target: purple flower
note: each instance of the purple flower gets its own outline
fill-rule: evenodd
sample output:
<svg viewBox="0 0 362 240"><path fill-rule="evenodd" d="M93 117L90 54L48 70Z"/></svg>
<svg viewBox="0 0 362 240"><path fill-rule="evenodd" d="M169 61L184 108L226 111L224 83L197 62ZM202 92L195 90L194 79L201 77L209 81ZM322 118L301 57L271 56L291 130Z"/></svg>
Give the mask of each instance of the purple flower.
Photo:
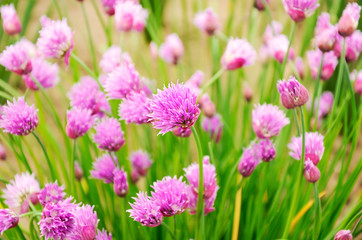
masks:
<svg viewBox="0 0 362 240"><path fill-rule="evenodd" d="M314 164L311 160L307 159L304 163L304 176L308 182L314 183L318 181L320 177L320 172L316 165L314 165Z"/></svg>
<svg viewBox="0 0 362 240"><path fill-rule="evenodd" d="M159 50L159 54L162 59L167 63L177 65L177 62L178 64L180 58L184 55L184 47L181 40L180 39L176 33L174 33L167 36L165 42L160 46Z"/></svg>
<svg viewBox="0 0 362 240"><path fill-rule="evenodd" d="M266 138L270 138L278 135L280 131L285 125L289 124L289 120L286 116L284 112L280 110L277 106L269 104L264 103L263 105L256 104L252 112L252 121L253 129L257 136L262 139Z"/></svg>
<svg viewBox="0 0 362 240"><path fill-rule="evenodd" d="M272 37L267 44L267 48L268 54L275 58L279 63L282 63L288 50L289 42L288 38L284 35L283 34ZM288 55L288 60L292 60L295 58L295 54L294 50L291 46Z"/></svg>
<svg viewBox="0 0 362 240"><path fill-rule="evenodd" d="M221 59L221 63L223 68L227 70L233 70L254 64L256 57L256 52L254 48L246 39L230 38L227 45L226 49Z"/></svg>
<svg viewBox="0 0 362 240"><path fill-rule="evenodd" d="M132 166L132 167L138 175L144 176L147 174L147 170L151 167L153 161L151 160L149 155L148 153L141 150L139 150L130 154L130 159Z"/></svg>
<svg viewBox="0 0 362 240"><path fill-rule="evenodd" d="M113 16L115 14L115 10L114 8L116 0L103 0L101 1L103 6L103 7L105 11L109 16Z"/></svg>
<svg viewBox="0 0 362 240"><path fill-rule="evenodd" d="M114 161L110 155L109 154L105 154L98 158L97 158L95 162L93 162L93 168L90 173L93 178L103 180L105 184L106 183L113 183L114 175L113 173L116 168ZM116 157L114 157L116 162L118 161Z"/></svg>
<svg viewBox="0 0 362 240"><path fill-rule="evenodd" d="M303 79L304 75L304 66L303 59L301 57L297 57L295 60L295 64L300 78Z"/></svg>
<svg viewBox="0 0 362 240"><path fill-rule="evenodd" d="M106 117L99 121L99 122L95 127L96 133L93 137L94 141L98 146L98 148L109 151L118 151L125 143L124 135L119 122L115 119Z"/></svg>
<svg viewBox="0 0 362 240"><path fill-rule="evenodd" d="M221 23L219 18L212 8L207 8L207 9L203 11L196 14L194 19L194 23L199 29L203 31L209 35L211 35L215 34L215 32L221 28Z"/></svg>
<svg viewBox="0 0 362 240"><path fill-rule="evenodd" d="M186 128L176 127L172 132L175 136L180 137L186 138L190 136L192 132L193 131L189 128Z"/></svg>
<svg viewBox="0 0 362 240"><path fill-rule="evenodd" d="M322 53L322 51L318 49L314 50L312 50L307 52L307 56L312 75L312 76L315 80L317 77L321 62L322 54L324 54L324 59L321 74L321 80L325 81L331 78L338 63L338 60L333 51Z"/></svg>
<svg viewBox="0 0 362 240"><path fill-rule="evenodd" d="M357 73L357 70L354 70L350 75L350 79L355 82L354 85L355 92L360 95L362 95L362 70L359 70Z"/></svg>
<svg viewBox="0 0 362 240"><path fill-rule="evenodd" d="M114 178L113 179L114 184L113 188L116 195L120 197L124 197L127 195L128 191L127 173L122 169L116 168L113 172Z"/></svg>
<svg viewBox="0 0 362 240"><path fill-rule="evenodd" d="M161 212L160 211L160 206L158 206L156 202L152 200L151 199L147 194L147 193L140 192L137 194L137 198L132 198L136 201L135 202L130 204L132 208L126 211L130 213L130 217L139 222L144 226L153 227L155 227L161 224L163 220L163 216Z"/></svg>
<svg viewBox="0 0 362 240"><path fill-rule="evenodd" d="M11 45L7 46L5 50L0 54L0 64L4 66L8 71L11 71L19 75L27 74L31 72L32 70L32 65L30 57L24 46L22 42L18 42L13 45Z"/></svg>
<svg viewBox="0 0 362 240"><path fill-rule="evenodd" d="M341 230L334 236L334 240L353 240L353 237L350 230Z"/></svg>
<svg viewBox="0 0 362 240"><path fill-rule="evenodd" d="M39 201L42 206L46 206L46 204L51 202L55 204L56 203L63 200L65 196L64 189L64 187L58 185L57 181L56 181L53 183L45 184L45 185L44 189L41 190L38 196Z"/></svg>
<svg viewBox="0 0 362 240"><path fill-rule="evenodd" d="M223 128L223 124L221 116L219 114L215 114L213 117L209 118L207 117L203 118L202 123L202 129L209 134L210 138L214 140L217 144L219 142L222 134Z"/></svg>
<svg viewBox="0 0 362 240"><path fill-rule="evenodd" d="M269 162L275 159L276 153L276 151L272 140L266 139L264 139L259 142L259 143L261 158L261 160L265 162Z"/></svg>
<svg viewBox="0 0 362 240"><path fill-rule="evenodd" d="M1 235L7 230L17 226L19 221L19 217L13 210L9 209L0 209L0 231Z"/></svg>
<svg viewBox="0 0 362 240"><path fill-rule="evenodd" d="M310 16L314 13L315 9L319 7L319 5L318 0L283 0L284 9L288 14L295 22L299 22L304 20L305 18Z"/></svg>
<svg viewBox="0 0 362 240"><path fill-rule="evenodd" d="M76 107L67 111L67 121L66 132L69 138L75 139L82 136L93 126L94 122L94 118L90 109L83 109Z"/></svg>
<svg viewBox="0 0 362 240"><path fill-rule="evenodd" d="M74 46L73 39L73 33L71 29L68 25L66 19L53 21L45 16L41 16L41 22L42 28L39 32L39 37L37 41L37 46L39 51L43 56L47 58L58 59L64 57L65 64L68 66L69 62L69 58Z"/></svg>
<svg viewBox="0 0 362 240"><path fill-rule="evenodd" d="M82 205L84 206L77 206L77 207L73 209L72 213L74 217L74 227L73 229L67 237L67 239L72 240L94 240L96 237L97 226L98 224L97 214L94 210L94 206L86 205Z"/></svg>
<svg viewBox="0 0 362 240"><path fill-rule="evenodd" d="M189 200L189 204L188 209L189 209L189 213L193 215L196 214L197 210L197 205L198 195L193 191L191 186L187 186L187 191ZM219 188L218 186L217 186L212 196L206 199L204 199L204 214L205 216L209 213L215 210L214 206L214 202L216 198L217 192Z"/></svg>
<svg viewBox="0 0 362 240"><path fill-rule="evenodd" d="M151 101L151 107L152 113L149 115L152 121L153 125L156 129L161 129L160 134L164 134L172 130L176 127L187 128L191 128L199 117L200 111L196 103L197 96L188 88L181 84L177 84L172 83L166 88L165 86L163 91L158 89L157 93Z"/></svg>
<svg viewBox="0 0 362 240"><path fill-rule="evenodd" d="M31 73L33 76L40 84L43 88L50 88L57 84L59 81L59 68L57 64L51 64L45 60L39 57L32 59L32 69ZM32 90L37 90L39 89L37 85L33 80L30 74L23 74L23 79L27 87Z"/></svg>
<svg viewBox="0 0 362 240"><path fill-rule="evenodd" d="M106 230L103 229L101 232L99 229L96 237L96 240L112 240L112 236L109 232L109 235Z"/></svg>
<svg viewBox="0 0 362 240"><path fill-rule="evenodd" d="M121 65L122 53L122 51L120 47L115 45L112 45L102 56L102 58L99 64L103 71L103 72L107 73L111 73L114 69Z"/></svg>
<svg viewBox="0 0 362 240"><path fill-rule="evenodd" d="M33 131L38 125L38 118L37 113L38 109L35 109L34 105L30 106L24 101L24 97L19 97L16 101L13 97L13 103L7 100L7 105L2 106L1 111L2 115L0 121L0 128L4 128L3 132L8 132L15 135L23 136L27 135Z"/></svg>
<svg viewBox="0 0 362 240"><path fill-rule="evenodd" d="M123 32L127 32L133 30L135 30L139 32L144 30L148 16L148 11L141 6L140 4L132 2L133 1L118 1L120 2L116 2L115 9L115 17L114 15L116 29Z"/></svg>
<svg viewBox="0 0 362 240"><path fill-rule="evenodd" d="M307 132L305 136L305 159L309 159L310 160L316 165L318 164L322 157L324 152L324 146L323 141L324 137L323 136L316 132ZM301 159L302 149L302 136L298 137L293 137L291 143L288 144L288 148L290 149L290 154L294 159L299 160Z"/></svg>
<svg viewBox="0 0 362 240"><path fill-rule="evenodd" d="M238 166L238 169L240 173L243 177L249 177L253 172L258 164L261 163L261 159L262 157L261 153L261 149L259 145L255 143L252 143L252 145L244 150Z"/></svg>
<svg viewBox="0 0 362 240"><path fill-rule="evenodd" d="M353 34L345 38L346 43L345 52L345 58L347 62L352 62L358 59L362 50L362 32L358 30L355 30ZM341 56L343 41L342 43L343 39L341 36L337 36L337 41L334 50L334 52L338 58Z"/></svg>
<svg viewBox="0 0 362 240"><path fill-rule="evenodd" d="M340 35L345 36L343 37L350 36L357 29L360 16L361 8L357 3L348 3L346 7L343 12L342 16L339 21L338 24L338 31Z"/></svg>
<svg viewBox="0 0 362 240"><path fill-rule="evenodd" d="M331 110L333 105L334 98L333 93L329 91L324 91L326 92L323 92L320 98L319 108L318 113L318 118L320 119L327 115ZM317 111L317 102L315 102L315 108ZM310 103L309 101L308 103ZM309 107L310 109L310 106Z"/></svg>
<svg viewBox="0 0 362 240"><path fill-rule="evenodd" d="M125 100L124 98L123 102L119 105L119 110L118 114L120 118L120 120L125 120L127 124L132 123L140 124L147 123L151 120L150 119L149 114L151 113L150 104L150 100L143 91L139 93L131 92Z"/></svg>
<svg viewBox="0 0 362 240"><path fill-rule="evenodd" d="M14 4L10 3L12 4L0 6L2 7L0 9L2 19L3 21L3 27L5 32L9 35L15 35L21 33L22 28L21 23L15 9Z"/></svg>
<svg viewBox="0 0 362 240"><path fill-rule="evenodd" d="M330 16L328 13L324 12L318 17L317 25L315 29L316 43L318 47L321 51L326 52L333 50L336 42L337 34L337 28L330 23Z"/></svg>
<svg viewBox="0 0 362 240"><path fill-rule="evenodd" d="M291 77L287 80L279 80L277 84L277 88L280 94L281 101L285 108L290 109L303 106L308 101L309 97L308 91L303 85L298 82L294 76L289 76Z"/></svg>
<svg viewBox="0 0 362 240"><path fill-rule="evenodd" d="M263 40L264 44L268 44L269 40L270 40L275 36L277 36L281 34L283 29L283 25L280 22L276 21L273 20L271 24L268 24L266 28L263 36Z"/></svg>
<svg viewBox="0 0 362 240"><path fill-rule="evenodd" d="M166 217L168 217L183 213L187 208L189 202L187 194L187 185L182 180L181 176L178 180L176 176L172 178L168 176L162 179L162 181L158 181L154 183L152 187L155 192L151 192L152 196L152 200L159 206L159 211Z"/></svg>

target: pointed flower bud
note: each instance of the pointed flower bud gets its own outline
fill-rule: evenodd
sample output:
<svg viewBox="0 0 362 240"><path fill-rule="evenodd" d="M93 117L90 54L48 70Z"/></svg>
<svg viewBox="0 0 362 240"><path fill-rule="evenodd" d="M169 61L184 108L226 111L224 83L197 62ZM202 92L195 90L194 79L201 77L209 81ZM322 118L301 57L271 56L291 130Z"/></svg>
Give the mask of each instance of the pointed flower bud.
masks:
<svg viewBox="0 0 362 240"><path fill-rule="evenodd" d="M254 142L251 146L245 149L244 150L238 166L239 173L244 177L248 177L252 174L256 167L261 161L261 157L260 148L257 143L256 145Z"/></svg>
<svg viewBox="0 0 362 240"><path fill-rule="evenodd" d="M320 173L319 169L315 166L311 160L307 159L304 164L304 176L308 182L310 182L314 183L318 181L320 177Z"/></svg>
<svg viewBox="0 0 362 240"><path fill-rule="evenodd" d="M352 35L353 32L357 29L360 16L361 8L358 4L354 2L355 3L348 3L346 7L343 12L342 16L339 21L338 24L338 31L341 36L346 37Z"/></svg>
<svg viewBox="0 0 362 240"><path fill-rule="evenodd" d="M308 101L309 97L308 91L303 85L298 82L294 76L292 76L287 80L279 80L277 86L278 90L280 94L281 101L285 108L289 109L293 109L293 108L302 106L303 105Z"/></svg>
<svg viewBox="0 0 362 240"><path fill-rule="evenodd" d="M211 9L213 8L207 8L207 9L203 11L196 14L194 19L194 23L198 28L206 33L211 36L211 35L215 34L215 32L221 28L221 23L219 18L216 13Z"/></svg>
<svg viewBox="0 0 362 240"><path fill-rule="evenodd" d="M350 75L351 82L352 81L354 81L354 88L356 93L360 95L362 95L362 70L359 70L357 73L357 70L354 70Z"/></svg>
<svg viewBox="0 0 362 240"><path fill-rule="evenodd" d="M127 195L128 191L127 173L122 169L116 168L113 172L114 177L113 178L113 184L114 182L113 188L116 195L120 197L124 197Z"/></svg>
<svg viewBox="0 0 362 240"><path fill-rule="evenodd" d="M10 5L5 5L1 6L0 10L2 19L3 21L3 27L5 32L9 35L15 35L20 33L22 29L21 23L15 9L14 4L8 4Z"/></svg>
<svg viewBox="0 0 362 240"><path fill-rule="evenodd" d="M259 144L261 156L261 160L265 162L269 162L275 159L276 154L276 150L274 146L273 141L268 139L264 139L260 141Z"/></svg>
<svg viewBox="0 0 362 240"><path fill-rule="evenodd" d="M264 2L263 0L255 0L254 5L254 7L260 11L263 11L265 9ZM269 4L269 1L271 0L265 0L265 3Z"/></svg>
<svg viewBox="0 0 362 240"><path fill-rule="evenodd" d="M341 230L334 236L334 240L353 240L353 237L350 230Z"/></svg>

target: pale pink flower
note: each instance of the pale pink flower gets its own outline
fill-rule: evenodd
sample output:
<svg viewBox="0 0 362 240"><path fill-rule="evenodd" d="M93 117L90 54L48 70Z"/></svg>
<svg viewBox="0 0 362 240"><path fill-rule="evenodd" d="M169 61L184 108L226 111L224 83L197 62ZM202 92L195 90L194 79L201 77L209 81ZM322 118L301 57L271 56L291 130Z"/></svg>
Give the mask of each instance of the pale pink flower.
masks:
<svg viewBox="0 0 362 240"><path fill-rule="evenodd" d="M324 54L324 58L323 63L321 74L321 80L325 81L331 78L338 63L338 60L333 51L328 52L324 53L321 50L317 49L316 50L312 50L307 52L307 56L309 64L310 69L312 74L312 77L316 80L320 66L321 62L322 54Z"/></svg>
<svg viewBox="0 0 362 240"><path fill-rule="evenodd" d="M342 16L339 21L338 24L338 31L340 35L345 36L343 37L349 36L357 29L360 16L361 8L358 4L354 2L355 3L348 3L346 7L343 12Z"/></svg>
<svg viewBox="0 0 362 240"><path fill-rule="evenodd" d="M57 64L56 63L52 64L46 61L45 59L37 57L32 59L32 69L31 74L40 84L43 88L50 88L57 84L59 81L59 68ZM22 77L27 87L32 90L39 90L38 86L34 81L30 74L24 74Z"/></svg>
<svg viewBox="0 0 362 240"><path fill-rule="evenodd" d="M102 56L102 58L99 64L104 73L108 73L112 72L114 69L121 65L122 53L122 52L121 48L115 45L112 45Z"/></svg>
<svg viewBox="0 0 362 240"><path fill-rule="evenodd" d="M324 145L323 141L324 137L317 132L307 132L305 136L306 140L305 141L305 159L309 159L310 160L316 165L318 164L322 157L324 152ZM290 154L294 159L299 160L301 159L302 151L302 136L298 137L293 137L291 143L288 144L288 148L290 149Z"/></svg>
<svg viewBox="0 0 362 240"><path fill-rule="evenodd" d="M221 63L223 68L227 70L233 70L254 64L256 57L256 52L253 46L245 39L231 38L228 43L225 51L221 59Z"/></svg>
<svg viewBox="0 0 362 240"><path fill-rule="evenodd" d="M115 17L114 15L115 22L115 26L117 30L127 32L133 30L135 30L139 32L144 30L148 16L148 11L145 9L139 4L135 3L131 1L118 1L120 2L116 2L115 9Z"/></svg>
<svg viewBox="0 0 362 240"><path fill-rule="evenodd" d="M199 29L203 31L209 35L212 35L221 28L221 24L220 20L218 16L213 10L212 8L207 8L206 10L199 12L195 15L194 22L194 23Z"/></svg>
<svg viewBox="0 0 362 240"><path fill-rule="evenodd" d="M311 16L314 12L319 6L318 0L283 0L284 9L295 22L299 22L304 20L307 17Z"/></svg>
<svg viewBox="0 0 362 240"><path fill-rule="evenodd" d="M288 49L289 43L288 37L282 34L277 36L276 36L269 40L268 43L267 47L270 55L276 59L279 63L282 63L284 59ZM288 60L293 60L295 57L295 53L293 47L290 47L288 56Z"/></svg>
<svg viewBox="0 0 362 240"><path fill-rule="evenodd" d="M22 29L21 23L15 9L14 4L10 3L12 4L0 6L2 7L0 9L2 19L3 21L3 27L5 32L9 35L15 35L20 33Z"/></svg>
<svg viewBox="0 0 362 240"><path fill-rule="evenodd" d="M27 74L31 72L32 68L32 65L30 57L24 45L19 41L13 45L11 45L7 46L5 50L0 54L0 64L4 66L8 71L11 71L19 75Z"/></svg>
<svg viewBox="0 0 362 240"><path fill-rule="evenodd" d="M181 40L180 39L176 33L174 33L167 36L165 42L160 46L159 50L159 54L162 59L167 63L177 65L180 59L184 54L184 47Z"/></svg>

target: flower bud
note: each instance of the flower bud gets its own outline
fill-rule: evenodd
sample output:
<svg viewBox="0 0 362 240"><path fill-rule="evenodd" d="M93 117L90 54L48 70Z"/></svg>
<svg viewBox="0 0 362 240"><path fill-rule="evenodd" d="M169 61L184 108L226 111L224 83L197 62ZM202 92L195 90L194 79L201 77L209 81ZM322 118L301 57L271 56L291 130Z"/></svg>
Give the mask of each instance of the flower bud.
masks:
<svg viewBox="0 0 362 240"><path fill-rule="evenodd" d="M151 58L154 60L156 60L158 56L158 48L156 43L152 41L150 44L150 50Z"/></svg>
<svg viewBox="0 0 362 240"><path fill-rule="evenodd" d="M341 36L346 37L352 35L353 33L357 28L360 15L361 7L356 3L349 3L344 10L342 16L339 21L338 24L338 32Z"/></svg>
<svg viewBox="0 0 362 240"><path fill-rule="evenodd" d="M275 159L276 153L276 151L274 145L272 141L268 139L262 139L259 144L260 148L261 156L262 161L267 162L269 162Z"/></svg>
<svg viewBox="0 0 362 240"><path fill-rule="evenodd" d="M356 93L360 95L362 95L362 71L361 69L358 73L355 69L350 75L351 82L352 81L354 81L354 88Z"/></svg>
<svg viewBox="0 0 362 240"><path fill-rule="evenodd" d="M215 113L216 110L215 107L214 103L212 101L208 101L204 103L203 102L202 109L204 114L208 117L212 117Z"/></svg>
<svg viewBox="0 0 362 240"><path fill-rule="evenodd" d="M3 5L0 9L1 14L3 22L3 27L5 32L9 35L15 35L21 33L22 28L21 25L20 21L17 15L15 8L13 4L9 4L11 5Z"/></svg>
<svg viewBox="0 0 362 240"><path fill-rule="evenodd" d="M335 46L337 34L337 30L334 26L324 30L316 36L316 43L319 49L323 52L328 52L333 50Z"/></svg>
<svg viewBox="0 0 362 240"><path fill-rule="evenodd" d="M117 168L113 171L114 177L114 184L113 186L115 194L120 197L124 197L126 196L128 192L127 173L122 169Z"/></svg>
<svg viewBox="0 0 362 240"><path fill-rule="evenodd" d="M337 233L334 238L334 240L353 240L353 237L350 230L341 230L338 232Z"/></svg>
<svg viewBox="0 0 362 240"><path fill-rule="evenodd" d="M245 148L239 164L238 167L238 169L240 173L243 177L248 177L252 174L256 167L261 161L260 160L260 149L258 145L257 144L253 144L252 146L246 149Z"/></svg>
<svg viewBox="0 0 362 240"><path fill-rule="evenodd" d="M303 59L301 57L297 57L295 60L295 64L300 78L303 79L304 75L304 66Z"/></svg>
<svg viewBox="0 0 362 240"><path fill-rule="evenodd" d="M247 82L243 82L243 94L246 101L249 102L252 100L253 94L253 90L252 90Z"/></svg>
<svg viewBox="0 0 362 240"><path fill-rule="evenodd" d="M289 80L282 80L278 81L277 87L280 94L281 100L284 107L288 109L292 109L296 107L299 107L303 105L308 101L309 97L308 90L301 84L296 80L294 76L290 76Z"/></svg>
<svg viewBox="0 0 362 240"><path fill-rule="evenodd" d="M219 17L216 14L211 8L209 8L201 12L197 13L194 19L194 23L198 28L206 33L211 36L212 35L219 29L220 29L221 25Z"/></svg>
<svg viewBox="0 0 362 240"><path fill-rule="evenodd" d="M9 209L0 209L0 233L3 234L3 232L9 229L13 228L17 226L19 221L19 217L13 210Z"/></svg>
<svg viewBox="0 0 362 240"><path fill-rule="evenodd" d="M263 0L255 0L254 6L257 10L262 11L265 9L264 2ZM266 0L264 1L268 4L270 0Z"/></svg>
<svg viewBox="0 0 362 240"><path fill-rule="evenodd" d="M78 162L79 161L75 161L74 164L75 177L79 182L83 176L83 171L81 167Z"/></svg>
<svg viewBox="0 0 362 240"><path fill-rule="evenodd" d="M314 183L318 181L320 177L320 172L319 170L314 164L311 160L307 159L304 164L304 176L308 182L310 182Z"/></svg>
<svg viewBox="0 0 362 240"><path fill-rule="evenodd" d="M223 68L227 70L233 70L237 69L254 64L256 57L256 52L253 46L245 39L231 38L228 42L226 49L223 55L222 54L221 63Z"/></svg>

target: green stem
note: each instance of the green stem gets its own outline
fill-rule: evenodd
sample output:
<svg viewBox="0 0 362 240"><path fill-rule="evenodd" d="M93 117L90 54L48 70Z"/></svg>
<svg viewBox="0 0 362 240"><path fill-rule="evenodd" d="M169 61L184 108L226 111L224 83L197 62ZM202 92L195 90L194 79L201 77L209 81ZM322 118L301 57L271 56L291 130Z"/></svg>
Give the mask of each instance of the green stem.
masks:
<svg viewBox="0 0 362 240"><path fill-rule="evenodd" d="M268 3L267 4L266 0L262 0L263 2L263 4L265 9L270 22L270 26L272 30L273 35L274 35L275 37L276 33L272 24L273 22L273 21L270 9Z"/></svg>
<svg viewBox="0 0 362 240"><path fill-rule="evenodd" d="M289 36L289 43L288 48L283 60L280 72L280 79L283 79L285 69L289 54L290 48L292 44L294 38L295 32L296 27L297 23L293 21L292 29Z"/></svg>
<svg viewBox="0 0 362 240"><path fill-rule="evenodd" d="M33 215L40 215L38 216L42 215L42 212L38 211L32 211L30 212L29 212L19 215L19 219L20 218Z"/></svg>
<svg viewBox="0 0 362 240"><path fill-rule="evenodd" d="M122 225L123 229L127 229L128 229L126 217L126 212L127 204L126 197L123 197L123 203L121 203L122 207L121 218L122 216ZM122 233L122 235L123 239L127 239L127 236L126 231L123 230Z"/></svg>
<svg viewBox="0 0 362 240"><path fill-rule="evenodd" d="M213 75L209 82L205 84L201 90L201 93L200 93L198 98L199 100L200 96L202 96L209 87L219 79L224 71L224 70L222 67L220 70Z"/></svg>
<svg viewBox="0 0 362 240"><path fill-rule="evenodd" d="M71 54L71 58L75 60L88 74L96 80L99 84L100 85L99 81L96 74L79 58L72 52Z"/></svg>
<svg viewBox="0 0 362 240"><path fill-rule="evenodd" d="M178 215L174 215L174 240L177 240L177 223L176 216Z"/></svg>
<svg viewBox="0 0 362 240"><path fill-rule="evenodd" d="M174 236L171 230L168 225L164 222L162 222L161 225L164 226L167 231L170 235L173 240L174 238Z"/></svg>
<svg viewBox="0 0 362 240"><path fill-rule="evenodd" d="M210 159L211 163L215 164L215 162L212 145L212 140L210 140L208 144L209 151L210 157Z"/></svg>
<svg viewBox="0 0 362 240"><path fill-rule="evenodd" d="M101 13L98 6L97 5L95 1L96 0L91 0L94 10L95 10L100 23L106 35L107 39L108 46L111 46L112 44L112 40L110 32L106 25Z"/></svg>
<svg viewBox="0 0 362 240"><path fill-rule="evenodd" d="M313 233L313 240L317 240L319 236L321 227L321 217L322 219L321 213L322 215L321 209L321 205L318 191L317 184L318 183L313 183L314 187L315 203L315 215Z"/></svg>
<svg viewBox="0 0 362 240"><path fill-rule="evenodd" d="M300 128L298 118L296 109L293 109L294 119L295 117L296 124L298 135L299 137L300 133Z"/></svg>
<svg viewBox="0 0 362 240"><path fill-rule="evenodd" d="M74 177L75 179L75 168L76 150L76 139L74 139L73 146L73 150L72 157L69 162L69 169L70 171L69 176L69 180L71 183L71 193L74 194L75 194L75 190L76 192Z"/></svg>
<svg viewBox="0 0 362 240"><path fill-rule="evenodd" d="M199 179L198 196L197 209L196 230L196 240L202 239L205 237L204 232L204 216L203 195L204 186L203 177L203 157L202 148L199 136L198 136L196 128L193 125L191 128L197 145L198 152L199 162Z"/></svg>

